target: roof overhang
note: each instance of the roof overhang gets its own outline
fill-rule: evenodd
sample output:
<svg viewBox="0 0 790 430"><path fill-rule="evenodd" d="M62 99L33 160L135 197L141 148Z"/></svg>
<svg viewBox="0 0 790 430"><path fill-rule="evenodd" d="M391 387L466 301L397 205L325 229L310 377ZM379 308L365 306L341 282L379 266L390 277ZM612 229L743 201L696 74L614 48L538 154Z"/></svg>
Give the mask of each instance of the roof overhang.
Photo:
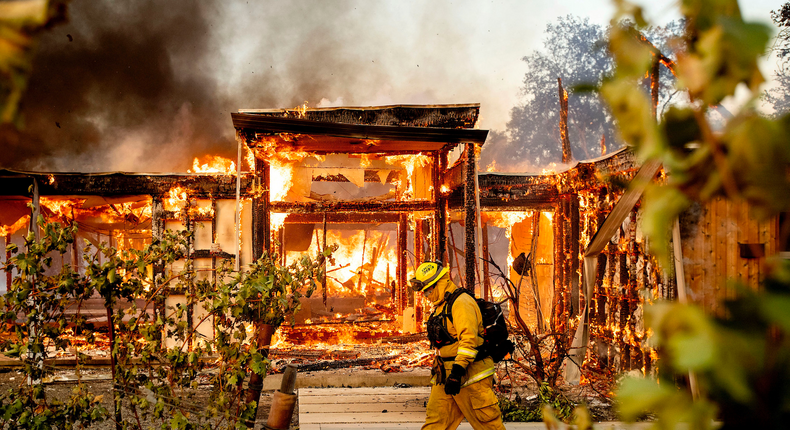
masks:
<svg viewBox="0 0 790 430"><path fill-rule="evenodd" d="M251 147L274 145L276 150L322 153L412 153L430 151L449 150L462 143L474 143L483 145L489 130L458 128L449 128L367 125L329 122L241 113L231 113L234 127L243 135Z"/></svg>

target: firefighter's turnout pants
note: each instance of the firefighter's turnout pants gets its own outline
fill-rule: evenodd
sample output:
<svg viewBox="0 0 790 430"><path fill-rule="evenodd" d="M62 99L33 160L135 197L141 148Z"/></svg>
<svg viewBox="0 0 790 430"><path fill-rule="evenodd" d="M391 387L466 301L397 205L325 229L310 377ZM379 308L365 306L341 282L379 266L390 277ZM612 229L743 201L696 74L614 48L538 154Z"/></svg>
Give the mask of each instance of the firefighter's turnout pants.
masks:
<svg viewBox="0 0 790 430"><path fill-rule="evenodd" d="M454 396L445 394L444 385L440 384L433 385L427 407L426 421L421 430L455 430L465 416L474 430L505 430L501 420L501 414L496 396L492 388L493 377L490 376L461 388L460 393Z"/></svg>

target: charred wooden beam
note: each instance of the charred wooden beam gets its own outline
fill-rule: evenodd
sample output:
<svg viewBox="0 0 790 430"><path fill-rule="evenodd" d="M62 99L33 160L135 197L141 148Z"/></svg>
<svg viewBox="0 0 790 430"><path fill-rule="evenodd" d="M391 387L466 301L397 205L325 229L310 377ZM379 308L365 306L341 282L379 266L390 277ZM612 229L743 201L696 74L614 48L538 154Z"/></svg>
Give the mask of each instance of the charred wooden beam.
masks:
<svg viewBox="0 0 790 430"><path fill-rule="evenodd" d="M293 117L316 121L350 124L356 124L416 127L455 128L472 128L476 125L479 115L480 104L472 104L436 105L397 105L373 107L344 107L296 109L259 109L239 110L240 113L253 114L272 117Z"/></svg>
<svg viewBox="0 0 790 430"><path fill-rule="evenodd" d="M383 356L379 357L361 358L343 360L329 360L303 364L299 364L297 367L300 372L317 371L324 370L337 369L349 367L370 365L379 362L385 362L393 359L395 357L389 356Z"/></svg>
<svg viewBox="0 0 790 430"><path fill-rule="evenodd" d="M256 135L256 141L247 143L257 146L262 141L264 146L272 144L277 148L285 150L318 151L362 153L380 153L392 151L434 151L442 149L446 144L457 144L465 142L484 143L489 130L465 128L455 128L451 129L427 127L393 126L334 123L295 118L273 117L257 114L231 113L234 126L237 130L251 131L262 134L260 139ZM287 136L280 137L281 132ZM325 135L328 138L317 138Z"/></svg>
<svg viewBox="0 0 790 430"><path fill-rule="evenodd" d="M467 143L465 150L465 171L466 177L464 190L465 226L465 270L466 288L473 292L475 291L476 246L475 241L476 209L475 184L476 167L475 166L475 151L473 143Z"/></svg>
<svg viewBox="0 0 790 430"><path fill-rule="evenodd" d="M335 202L270 202L270 208L271 212L292 213L340 212L402 212L431 211L435 209L436 205L434 202L426 201L414 201L356 202L339 201Z"/></svg>
<svg viewBox="0 0 790 430"><path fill-rule="evenodd" d="M561 173L543 174L510 174L492 173L479 175L480 200L483 207L498 207L519 206L531 209L538 205L550 205L557 201L560 195L572 193L589 188L591 183L599 183L601 177L607 177L624 182L631 180L638 170L638 164L632 151L623 149L603 159L587 162L580 162L573 168ZM451 208L458 209L463 207L463 193L464 175L461 163L454 166L443 175L442 182L450 191L449 199Z"/></svg>
<svg viewBox="0 0 790 430"><path fill-rule="evenodd" d="M334 212L327 213L289 213L285 220L285 224L319 224L323 223L325 214L327 223L332 224L366 224L397 223L401 216L397 213L349 212L338 213Z"/></svg>
<svg viewBox="0 0 790 430"><path fill-rule="evenodd" d="M32 177L39 182L41 195L47 196L56 195L90 195L113 196L140 195L159 195L167 193L173 186L180 186L190 190L190 195L196 197L235 198L236 177L231 175L177 174L162 175L119 173L41 173L0 170L0 180L3 185L0 189L0 195L27 195ZM250 192L253 176L245 173L242 177L242 191L246 194Z"/></svg>
<svg viewBox="0 0 790 430"><path fill-rule="evenodd" d="M230 253L223 251L219 251L217 252L209 250L203 249L197 249L190 253L190 258L197 259L207 259L212 258L229 259L233 259L234 255Z"/></svg>

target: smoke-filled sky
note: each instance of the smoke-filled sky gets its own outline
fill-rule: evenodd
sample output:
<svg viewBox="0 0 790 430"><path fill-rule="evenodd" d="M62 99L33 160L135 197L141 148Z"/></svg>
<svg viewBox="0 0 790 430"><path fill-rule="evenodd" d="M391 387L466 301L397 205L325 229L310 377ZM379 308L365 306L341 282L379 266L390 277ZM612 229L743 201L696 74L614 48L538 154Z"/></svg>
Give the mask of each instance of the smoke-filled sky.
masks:
<svg viewBox="0 0 790 430"><path fill-rule="evenodd" d="M608 0L557 0L550 2L515 0L430 0L353 1L141 0L71 0L67 21L42 36L23 108L25 129L20 133L4 126L0 131L0 168L52 171L108 171L167 172L186 171L194 157L211 154L234 157L236 146L230 112L243 108L285 108L308 103L309 107L336 105L361 106L397 104L482 103L480 128L504 131L511 109L520 100L519 88L525 69L522 58L542 46L543 30L559 16L571 14L605 25L615 10ZM770 23L770 10L780 8L782 1L752 0L740 2L745 18ZM646 11L654 24L664 24L678 16L670 1L654 1ZM767 75L772 64L765 61Z"/></svg>

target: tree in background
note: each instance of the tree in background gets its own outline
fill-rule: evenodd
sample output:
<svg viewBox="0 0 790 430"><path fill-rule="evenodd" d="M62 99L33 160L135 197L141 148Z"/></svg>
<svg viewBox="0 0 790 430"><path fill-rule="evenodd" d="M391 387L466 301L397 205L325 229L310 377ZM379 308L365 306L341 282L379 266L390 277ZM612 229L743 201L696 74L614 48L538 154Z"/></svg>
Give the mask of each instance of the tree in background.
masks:
<svg viewBox="0 0 790 430"><path fill-rule="evenodd" d="M790 2L786 3L778 10L771 12L771 18L774 24L778 26L780 30L775 39L774 44L771 50L777 57L777 69L774 74L775 86L765 92L764 100L774 109L774 115L778 116L790 111Z"/></svg>
<svg viewBox="0 0 790 430"><path fill-rule="evenodd" d="M508 168L503 164L537 167L561 161L562 155L558 123L559 115L558 78L562 79L563 86L569 94L569 135L574 159L581 160L594 158L601 155L601 140L603 136L608 153L623 145L617 140L612 116L598 94L578 90L580 86L597 85L607 76L613 73L613 61L605 42L610 28L591 23L587 17L583 19L569 15L558 18L557 22L546 26L543 49L524 57L527 68L521 89L522 103L512 109L506 137L496 134L497 138L484 147L481 165L485 166L491 152L498 153L497 168ZM670 57L673 50L666 45L670 35L679 33L682 24L674 22L666 26L646 28L643 32L650 41ZM662 105L672 96L671 75L663 66L660 74L662 83L660 98Z"/></svg>

